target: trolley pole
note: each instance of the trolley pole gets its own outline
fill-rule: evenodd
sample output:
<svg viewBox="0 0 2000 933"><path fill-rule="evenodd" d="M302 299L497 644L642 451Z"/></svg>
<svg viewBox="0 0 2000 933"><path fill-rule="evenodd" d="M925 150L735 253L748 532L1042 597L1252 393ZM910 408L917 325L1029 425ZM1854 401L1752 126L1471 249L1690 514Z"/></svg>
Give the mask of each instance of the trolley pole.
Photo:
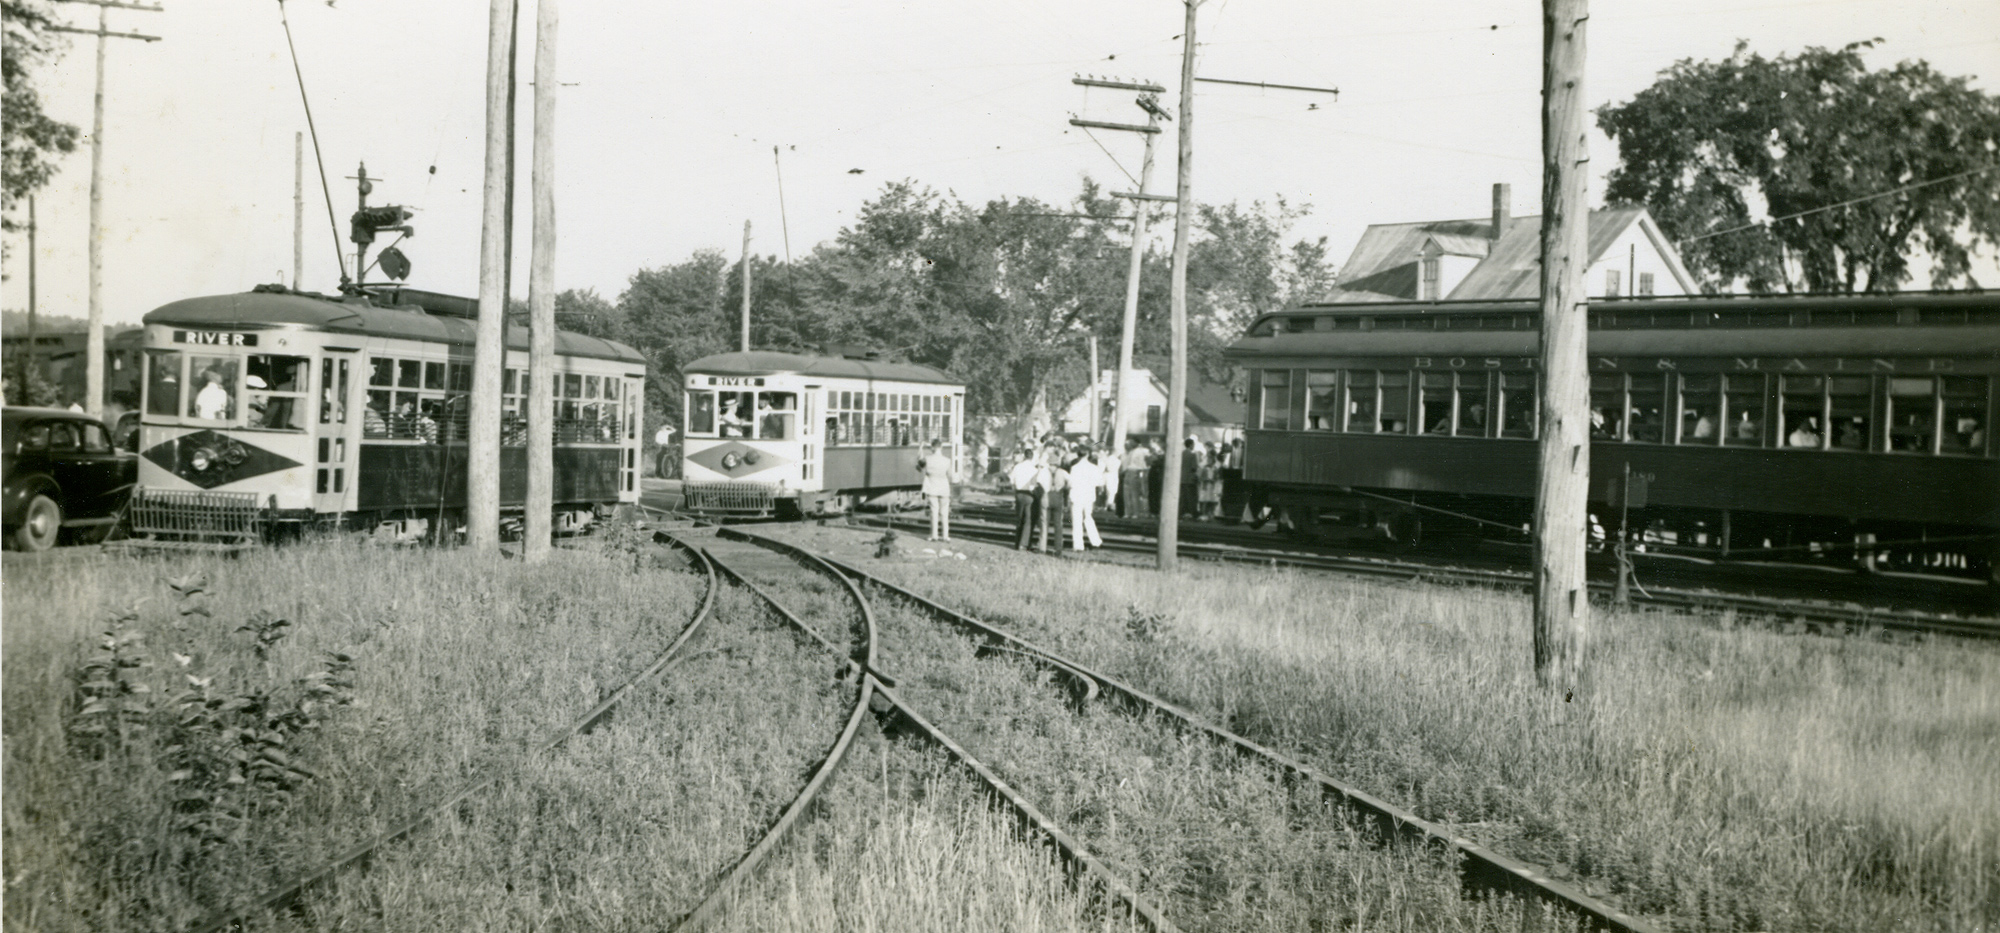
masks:
<svg viewBox="0 0 2000 933"><path fill-rule="evenodd" d="M1185 8L1184 46L1180 90L1180 116L1178 134L1176 212L1170 294L1171 354L1164 471L1157 536L1159 569L1168 573L1177 570L1178 520L1182 466L1181 444L1185 426L1185 403L1187 374L1186 285L1191 209L1192 109L1198 0L1183 0Z"/></svg>
<svg viewBox="0 0 2000 933"><path fill-rule="evenodd" d="M1590 613L1585 577L1589 467L1587 341L1587 303L1582 281L1588 257L1585 191L1588 155L1583 101L1587 0L1544 0L1543 195L1540 362L1543 375L1536 517L1533 654L1537 682L1570 701L1578 685Z"/></svg>
<svg viewBox="0 0 2000 933"><path fill-rule="evenodd" d="M99 8L99 24L95 31L51 24L50 30L97 36L91 141L91 173L88 221L88 277L85 411L93 417L102 417L105 374L102 294L104 234L102 224L104 108L105 76L108 38L128 38L151 42L160 41L158 36L112 32L108 29L108 10L113 7L161 13L162 7L101 0L65 0L96 4Z"/></svg>
<svg viewBox="0 0 2000 933"><path fill-rule="evenodd" d="M480 246L480 284L468 437L466 518L469 544L477 552L491 554L499 550L499 498L500 412L507 292L506 221L509 119L511 49L514 41L514 0L491 0L485 110L486 120L482 230Z"/></svg>
<svg viewBox="0 0 2000 933"><path fill-rule="evenodd" d="M529 273L529 325L527 485L524 518L523 558L528 564L546 561L552 550L553 469L553 362L555 342L555 322L553 276L556 245L553 140L557 88L556 61L559 0L538 0L534 73L531 195L532 209L531 257Z"/></svg>
<svg viewBox="0 0 2000 933"><path fill-rule="evenodd" d="M295 132L294 228L293 233L294 260L291 288L297 289L301 288L303 272L303 241L304 237L303 202L303 132Z"/></svg>

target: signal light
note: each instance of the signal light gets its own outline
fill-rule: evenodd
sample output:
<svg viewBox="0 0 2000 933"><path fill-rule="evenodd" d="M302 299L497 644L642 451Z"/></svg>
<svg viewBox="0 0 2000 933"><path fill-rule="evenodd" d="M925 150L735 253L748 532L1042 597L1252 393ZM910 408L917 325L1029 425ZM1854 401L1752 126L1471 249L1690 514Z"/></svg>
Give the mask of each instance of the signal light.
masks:
<svg viewBox="0 0 2000 933"><path fill-rule="evenodd" d="M413 212L406 207L391 206L358 209L351 217L351 241L357 244L365 245L373 242L376 232L399 232L407 236L413 235L413 228L403 223L413 217Z"/></svg>

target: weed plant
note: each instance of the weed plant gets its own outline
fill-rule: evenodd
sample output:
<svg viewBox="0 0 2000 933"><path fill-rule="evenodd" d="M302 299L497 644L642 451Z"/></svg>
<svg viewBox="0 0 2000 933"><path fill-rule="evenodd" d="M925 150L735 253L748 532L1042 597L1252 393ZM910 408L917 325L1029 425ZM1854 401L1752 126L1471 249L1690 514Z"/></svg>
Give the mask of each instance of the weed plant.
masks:
<svg viewBox="0 0 2000 933"><path fill-rule="evenodd" d="M1527 599L1476 588L1379 584L1296 572L1194 564L1172 578L1129 566L1057 561L980 547L969 561L871 561L861 534L829 529L804 533L806 541L1170 699L1254 739L1293 751L1338 776L1533 862L1631 910L1688 930L1972 930L2000 924L2000 650L1954 640L1828 637L1661 611L1597 611L1585 689L1569 704L1545 695L1533 683Z"/></svg>

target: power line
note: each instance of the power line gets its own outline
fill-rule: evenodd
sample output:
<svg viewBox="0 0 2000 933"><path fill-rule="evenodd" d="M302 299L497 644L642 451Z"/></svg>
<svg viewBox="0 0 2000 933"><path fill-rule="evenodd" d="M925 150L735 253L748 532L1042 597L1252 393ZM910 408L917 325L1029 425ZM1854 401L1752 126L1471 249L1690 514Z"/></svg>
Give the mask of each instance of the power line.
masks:
<svg viewBox="0 0 2000 933"><path fill-rule="evenodd" d="M1986 172L2000 167L1999 163L1886 190L1881 192L1831 204L1809 210L1687 238L1684 242L1693 242L1755 228L1890 196L1904 192Z"/></svg>

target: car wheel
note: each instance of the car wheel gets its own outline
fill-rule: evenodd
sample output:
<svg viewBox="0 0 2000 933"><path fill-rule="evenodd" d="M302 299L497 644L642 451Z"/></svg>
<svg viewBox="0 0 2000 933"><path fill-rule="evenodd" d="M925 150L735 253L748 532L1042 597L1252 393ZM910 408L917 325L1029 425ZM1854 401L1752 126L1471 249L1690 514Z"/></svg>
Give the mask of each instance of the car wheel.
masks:
<svg viewBox="0 0 2000 933"><path fill-rule="evenodd" d="M23 551L37 552L51 548L56 544L62 524L62 512L60 506L47 496L37 495L29 503L24 513L22 521L13 534L14 544Z"/></svg>

